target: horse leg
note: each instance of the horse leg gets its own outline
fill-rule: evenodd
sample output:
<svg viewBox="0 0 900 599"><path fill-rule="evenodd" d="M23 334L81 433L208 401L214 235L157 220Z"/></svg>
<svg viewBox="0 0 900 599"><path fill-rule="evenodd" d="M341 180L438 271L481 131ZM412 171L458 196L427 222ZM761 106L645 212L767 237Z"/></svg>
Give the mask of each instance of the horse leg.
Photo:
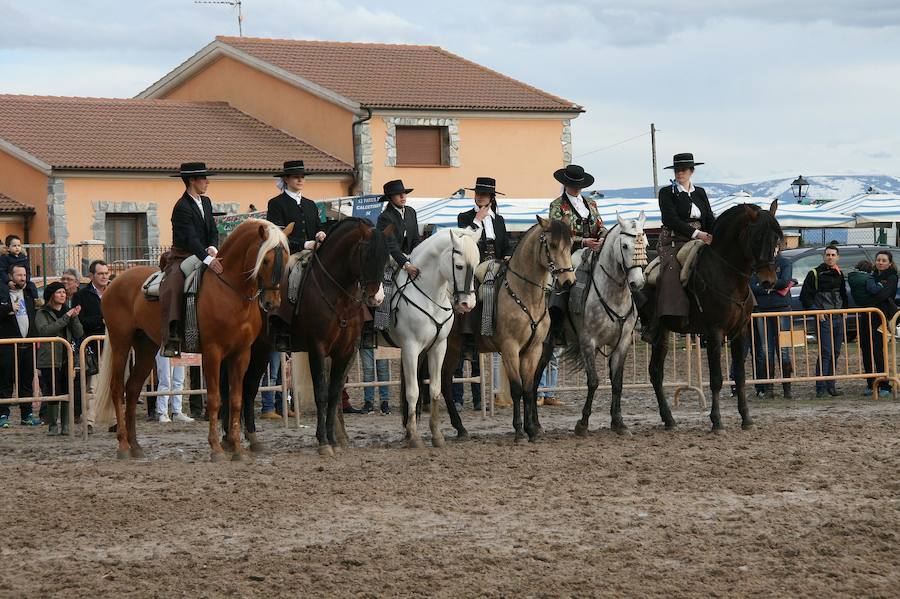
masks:
<svg viewBox="0 0 900 599"><path fill-rule="evenodd" d="M219 416L221 423L228 423L230 420L230 403L228 398L230 397L230 370L227 363L222 365L220 372L220 392L222 393ZM228 434L227 425L223 424L221 443L225 452L234 452L234 447L229 438Z"/></svg>
<svg viewBox="0 0 900 599"><path fill-rule="evenodd" d="M230 359L228 373L230 414L227 423L227 436L233 451L232 460L239 461L243 459L243 448L241 442L241 422L243 381L250 359L250 350L248 348L241 351Z"/></svg>
<svg viewBox="0 0 900 599"><path fill-rule="evenodd" d="M439 416L440 412L442 367L444 362L446 350L446 340L435 343L428 355L429 374L430 378L429 391L431 401L430 421L429 423L432 436L432 445L437 448L444 447L445 440L440 428ZM451 400L448 405L453 403Z"/></svg>
<svg viewBox="0 0 900 599"><path fill-rule="evenodd" d="M520 372L519 351L509 343L509 346L504 348L502 355L504 365L509 380L510 392L513 403L513 417L514 439L517 442L521 440L523 436L523 426L520 402L523 393L522 382Z"/></svg>
<svg viewBox="0 0 900 599"><path fill-rule="evenodd" d="M263 333L251 347L250 361L243 379L242 390L242 409L243 423L246 437L250 444L250 451L256 453L265 451L265 445L258 440L255 422L255 401L259 388L262 375L268 366L271 349Z"/></svg>
<svg viewBox="0 0 900 599"><path fill-rule="evenodd" d="M608 364L611 377L611 404L610 409L612 430L620 434L627 434L627 428L622 418L621 411L621 400L623 384L624 368L624 364L630 342L622 344L611 353Z"/></svg>
<svg viewBox="0 0 900 599"><path fill-rule="evenodd" d="M746 399L745 388L745 368L743 356L743 346L744 342L743 335L739 335L729 340L731 351L732 370L734 374L734 383L736 387L738 400L738 409L742 419L742 428L745 429L752 427L753 421L749 413L749 407Z"/></svg>
<svg viewBox="0 0 900 599"><path fill-rule="evenodd" d="M469 435L463 424L460 416L455 404L452 400L453 396L452 389L452 380L456 367L459 363L461 353L462 339L460 335L455 335L451 332L450 336L447 338L443 364L440 372L441 390L452 426L456 430L458 439L468 438ZM432 383L432 389L435 389Z"/></svg>
<svg viewBox="0 0 900 599"><path fill-rule="evenodd" d="M145 455L137 440L136 433L136 423L137 401L147 378L155 364L155 356L159 348L145 337L139 336L134 345L134 354L135 358L126 387L126 415L128 438L131 458L144 458Z"/></svg>
<svg viewBox="0 0 900 599"><path fill-rule="evenodd" d="M315 349L308 354L309 360L310 371L313 383L316 408L316 416L317 420L316 433L319 454L323 456L333 456L334 454L332 447L328 443L326 432L327 408L327 390L325 386L323 367L324 357Z"/></svg>
<svg viewBox="0 0 900 599"><path fill-rule="evenodd" d="M524 425L525 432L528 436L529 442L535 442L538 437L538 430L535 424L537 408L536 401L536 394L537 364L541 360L542 350L540 345L524 356L522 362L522 368L519 375L522 376L520 390L523 399Z"/></svg>
<svg viewBox="0 0 900 599"><path fill-rule="evenodd" d="M218 437L218 429L221 403L220 374L221 376L222 358L219 348L208 348L203 354L203 367L207 385L207 389L209 424L208 441L211 448L211 460L215 462L228 459Z"/></svg>
<svg viewBox="0 0 900 599"><path fill-rule="evenodd" d="M404 346L401 351L401 361L404 374L404 387L406 403L406 430L409 448L423 448L423 442L417 430L417 420L416 409L419 393L417 374L419 352L419 348L412 346ZM432 404L432 412L436 409Z"/></svg>
<svg viewBox="0 0 900 599"><path fill-rule="evenodd" d="M340 399L346 378L346 372L349 367L349 361L343 362L333 357L331 362L329 388L329 399L334 402L334 423L336 443L332 443L333 448L346 448L350 442L346 432L342 407Z"/></svg>
<svg viewBox="0 0 900 599"><path fill-rule="evenodd" d="M707 351L710 386L712 397L711 404L710 417L713 432L718 432L724 429L721 423L719 404L719 398L723 380L721 365L721 353L723 337L722 332L718 330L713 330L707 336ZM740 353L741 360L743 358L742 351Z"/></svg>
<svg viewBox="0 0 900 599"><path fill-rule="evenodd" d="M117 454L117 459L127 459L129 455L128 431L126 423L124 401L125 378L124 374L130 350L130 346L120 348L118 342L113 349L111 340L106 347L106 352L113 352L111 361L110 386L111 399L116 413L116 435L118 443Z"/></svg>
<svg viewBox="0 0 900 599"><path fill-rule="evenodd" d="M595 349L593 343L583 343L579 340L584 368L587 378L587 396L583 407L581 419L577 422L574 431L576 436L586 436L589 429L589 419L592 413L592 405L599 382L599 377L596 370L595 357Z"/></svg>
<svg viewBox="0 0 900 599"><path fill-rule="evenodd" d="M534 408L531 412L533 429L536 436L542 436L543 432L542 428L539 422L539 415L536 402L538 389L542 375L550 361L554 350L555 342L552 330L550 334L542 345L542 351L535 373L532 386L532 395L535 399Z"/></svg>
<svg viewBox="0 0 900 599"><path fill-rule="evenodd" d="M667 430L670 430L676 426L676 422L673 417L669 406L666 399L663 383L664 378L666 357L669 350L669 332L661 328L652 347L651 357L648 369L650 378L658 404L660 416Z"/></svg>

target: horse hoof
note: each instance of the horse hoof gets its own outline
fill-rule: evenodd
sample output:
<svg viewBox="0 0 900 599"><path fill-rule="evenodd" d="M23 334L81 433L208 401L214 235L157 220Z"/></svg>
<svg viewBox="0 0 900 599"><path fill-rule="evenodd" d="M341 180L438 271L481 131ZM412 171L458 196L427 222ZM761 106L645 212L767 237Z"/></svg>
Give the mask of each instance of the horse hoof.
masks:
<svg viewBox="0 0 900 599"><path fill-rule="evenodd" d="M215 463L224 462L230 458L222 451L214 451L211 455L211 462Z"/></svg>
<svg viewBox="0 0 900 599"><path fill-rule="evenodd" d="M587 436L588 426L581 421L576 423L574 431L575 435L579 437L583 437Z"/></svg>
<svg viewBox="0 0 900 599"><path fill-rule="evenodd" d="M413 449L420 449L424 448L424 443L420 437L410 437L408 441L408 448Z"/></svg>
<svg viewBox="0 0 900 599"><path fill-rule="evenodd" d="M665 429L670 431L675 429L677 427L677 423L674 419L665 423Z"/></svg>
<svg viewBox="0 0 900 599"><path fill-rule="evenodd" d="M228 440L224 439L223 439L221 443L223 450L230 453L235 451L234 445Z"/></svg>
<svg viewBox="0 0 900 599"><path fill-rule="evenodd" d="M331 445L333 452L335 455L340 453L345 449L345 445L343 444L338 443Z"/></svg>
<svg viewBox="0 0 900 599"><path fill-rule="evenodd" d="M326 444L327 445L320 445L318 448L318 452L320 456L327 457L334 457L334 451L331 446Z"/></svg>
<svg viewBox="0 0 900 599"><path fill-rule="evenodd" d="M514 437L514 441L515 443L519 443L523 440L524 436L522 433L516 432Z"/></svg>
<svg viewBox="0 0 900 599"><path fill-rule="evenodd" d="M462 431L457 431L456 439L460 440L466 440L470 438L470 437L469 433L465 430L460 430Z"/></svg>
<svg viewBox="0 0 900 599"><path fill-rule="evenodd" d="M237 451L232 454L232 461L239 462L244 460L245 458L244 453L241 451Z"/></svg>
<svg viewBox="0 0 900 599"><path fill-rule="evenodd" d="M118 450L116 455L117 459L121 460L125 460L129 459L130 455L130 454L129 450Z"/></svg>
<svg viewBox="0 0 900 599"><path fill-rule="evenodd" d="M257 454L266 453L267 449L266 445L260 441L251 441L249 447L250 451Z"/></svg>
<svg viewBox="0 0 900 599"><path fill-rule="evenodd" d="M143 449L139 447L134 447L136 448L131 448L130 453L130 457L133 459L142 459L146 457Z"/></svg>
<svg viewBox="0 0 900 599"><path fill-rule="evenodd" d="M432 443L433 447L438 448L443 448L445 444L445 440L442 436L438 437L439 436L435 436L434 438L433 436Z"/></svg>
<svg viewBox="0 0 900 599"><path fill-rule="evenodd" d="M712 433L717 435L722 433L724 431L724 427L721 425L713 425L711 431Z"/></svg>
<svg viewBox="0 0 900 599"><path fill-rule="evenodd" d="M616 433L621 436L630 436L631 434L630 430L624 425L618 425L611 428Z"/></svg>
<svg viewBox="0 0 900 599"><path fill-rule="evenodd" d="M754 422L752 420L748 419L744 421L743 421L741 426L743 430L747 430L750 429L754 426Z"/></svg>

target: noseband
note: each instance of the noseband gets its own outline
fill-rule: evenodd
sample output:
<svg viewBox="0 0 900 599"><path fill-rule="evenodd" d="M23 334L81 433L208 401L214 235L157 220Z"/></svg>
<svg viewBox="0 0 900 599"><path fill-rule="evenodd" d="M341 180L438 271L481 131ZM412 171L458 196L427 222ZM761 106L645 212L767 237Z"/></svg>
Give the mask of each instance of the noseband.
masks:
<svg viewBox="0 0 900 599"><path fill-rule="evenodd" d="M555 277L567 272L573 272L575 271L574 267L562 268L558 268L553 260L550 252L549 243L546 238L545 232L542 231L540 235L540 243L545 252L549 271L551 275Z"/></svg>
<svg viewBox="0 0 900 599"><path fill-rule="evenodd" d="M459 304L461 295L465 294L467 295L475 293L474 282L474 268L467 263L465 272L464 287L460 289L457 281L456 266L453 260L453 255L459 255L464 256L463 252L453 247L451 255L451 269L453 281L453 298L454 304Z"/></svg>

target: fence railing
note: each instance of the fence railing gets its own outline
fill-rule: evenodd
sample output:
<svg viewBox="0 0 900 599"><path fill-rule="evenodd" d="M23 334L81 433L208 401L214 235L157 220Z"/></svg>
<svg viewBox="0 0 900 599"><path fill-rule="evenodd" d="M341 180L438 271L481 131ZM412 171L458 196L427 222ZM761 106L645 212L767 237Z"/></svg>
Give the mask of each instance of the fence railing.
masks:
<svg viewBox="0 0 900 599"><path fill-rule="evenodd" d="M170 249L168 246L142 246L120 247L88 242L74 245L30 244L24 246L29 258L33 277L57 277L66 269L73 268L83 276L88 276L90 262L98 259L103 260L109 265L112 274L117 274L133 266L144 265L157 266L161 255Z"/></svg>
<svg viewBox="0 0 900 599"><path fill-rule="evenodd" d="M31 403L33 408L35 402L68 402L67 416L69 433L74 435L75 389L75 380L72 347L66 339L58 337L39 337L20 339L0 339L0 358L4 363L2 367L11 369L13 374L9 398L0 398L0 404L10 405ZM43 380L39 375L37 354L40 344L51 344L51 368L54 375L57 368L66 368L65 374L67 383L66 389L58 389L56 376L51 376L49 381ZM66 359L64 364L56 360L55 344L63 344ZM26 375L32 377L27 381L19 380L24 360L32 366ZM28 347L26 358L21 355L20 346ZM12 346L12 357L5 349ZM45 387L49 393L42 393ZM26 392L30 385L31 393Z"/></svg>

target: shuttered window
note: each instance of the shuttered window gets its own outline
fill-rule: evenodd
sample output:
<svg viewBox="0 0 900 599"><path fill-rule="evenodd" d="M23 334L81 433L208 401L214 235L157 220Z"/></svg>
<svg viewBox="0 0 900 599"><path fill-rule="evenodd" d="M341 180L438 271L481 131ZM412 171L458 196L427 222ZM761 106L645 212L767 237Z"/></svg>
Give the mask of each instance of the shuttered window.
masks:
<svg viewBox="0 0 900 599"><path fill-rule="evenodd" d="M125 214L107 213L105 222L106 238L106 261L131 260L146 258L147 250L147 219L145 213L129 213Z"/></svg>
<svg viewBox="0 0 900 599"><path fill-rule="evenodd" d="M441 166L447 164L447 145L450 138L446 127L397 126L396 131L397 166Z"/></svg>

